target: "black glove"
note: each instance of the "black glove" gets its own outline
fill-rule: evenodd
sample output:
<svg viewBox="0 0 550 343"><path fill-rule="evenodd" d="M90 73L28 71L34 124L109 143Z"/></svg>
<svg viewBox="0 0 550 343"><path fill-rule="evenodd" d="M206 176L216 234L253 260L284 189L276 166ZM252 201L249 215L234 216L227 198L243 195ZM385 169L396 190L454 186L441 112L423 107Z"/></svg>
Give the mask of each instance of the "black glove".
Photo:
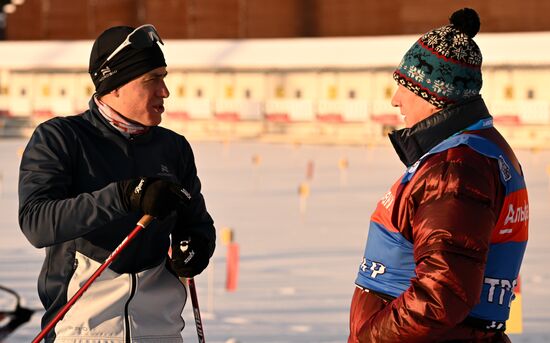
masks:
<svg viewBox="0 0 550 343"><path fill-rule="evenodd" d="M162 219L183 205L186 205L191 198L190 194L180 185L161 179L149 177L142 177L138 179L121 181L117 183L118 185L122 200L126 208L135 211L141 211L146 214Z"/></svg>
<svg viewBox="0 0 550 343"><path fill-rule="evenodd" d="M201 273L209 264L210 252L210 248L207 239L199 236L194 236L187 240L172 242L172 251L171 264L173 269L178 276L190 278Z"/></svg>

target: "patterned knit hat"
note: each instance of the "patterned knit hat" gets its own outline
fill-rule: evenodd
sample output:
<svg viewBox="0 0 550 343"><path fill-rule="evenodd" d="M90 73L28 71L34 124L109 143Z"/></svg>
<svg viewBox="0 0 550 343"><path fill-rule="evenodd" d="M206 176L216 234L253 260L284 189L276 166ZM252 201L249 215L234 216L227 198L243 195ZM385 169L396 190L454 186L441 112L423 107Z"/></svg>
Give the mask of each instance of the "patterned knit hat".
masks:
<svg viewBox="0 0 550 343"><path fill-rule="evenodd" d="M392 77L399 83L438 108L442 108L466 98L479 94L482 84L481 66L482 62L482 56L479 48L472 38L476 35L480 27L479 15L472 9L464 8L452 14L450 18L450 24L433 30L423 35L407 52Z"/></svg>

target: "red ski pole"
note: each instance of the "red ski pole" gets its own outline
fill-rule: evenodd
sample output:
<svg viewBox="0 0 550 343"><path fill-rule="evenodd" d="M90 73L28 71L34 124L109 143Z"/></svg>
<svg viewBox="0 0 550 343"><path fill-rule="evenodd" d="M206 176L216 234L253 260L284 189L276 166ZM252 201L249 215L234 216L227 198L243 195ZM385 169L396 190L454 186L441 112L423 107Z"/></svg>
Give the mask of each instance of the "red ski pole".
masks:
<svg viewBox="0 0 550 343"><path fill-rule="evenodd" d="M205 343L205 339L200 312L198 301L197 293L194 280L193 278L187 279L191 296L193 310L198 338L199 343Z"/></svg>
<svg viewBox="0 0 550 343"><path fill-rule="evenodd" d="M39 343L63 317L88 288L113 261L119 254L140 231L146 227L155 218L149 215L144 215L138 222L135 228L131 232L109 256L105 261L86 282L71 298L61 309L56 315L37 336L33 339L32 343Z"/></svg>

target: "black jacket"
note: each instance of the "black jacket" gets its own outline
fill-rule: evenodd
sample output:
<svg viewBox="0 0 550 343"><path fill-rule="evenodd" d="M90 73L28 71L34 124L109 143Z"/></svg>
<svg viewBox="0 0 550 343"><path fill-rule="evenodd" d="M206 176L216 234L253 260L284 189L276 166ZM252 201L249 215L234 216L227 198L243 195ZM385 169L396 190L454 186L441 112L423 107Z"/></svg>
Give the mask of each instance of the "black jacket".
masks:
<svg viewBox="0 0 550 343"><path fill-rule="evenodd" d="M89 110L79 115L54 118L38 126L32 136L23 155L20 168L19 191L19 223L24 234L35 247L46 247L46 255L38 283L40 298L47 311L43 319L43 325L67 300L67 285L75 269L75 251L97 262L103 262L135 226L142 213L128 213L123 205L116 182L143 176L162 177L181 184L191 193L192 199L190 206L177 215L173 214L162 221L155 220L132 241L109 268L118 273L138 273L165 262L169 245L171 232L175 239L191 234L204 236L210 243L210 257L214 251L215 233L212 219L206 209L196 169L192 150L187 140L182 136L162 127L152 127L146 134L127 139L102 118L92 98Z"/></svg>

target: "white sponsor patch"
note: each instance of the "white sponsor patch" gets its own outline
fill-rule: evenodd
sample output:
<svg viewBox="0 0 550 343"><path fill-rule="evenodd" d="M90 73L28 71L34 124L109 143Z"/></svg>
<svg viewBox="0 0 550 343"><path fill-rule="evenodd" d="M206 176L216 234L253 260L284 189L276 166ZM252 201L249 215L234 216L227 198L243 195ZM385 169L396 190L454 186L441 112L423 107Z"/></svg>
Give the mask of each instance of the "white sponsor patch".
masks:
<svg viewBox="0 0 550 343"><path fill-rule="evenodd" d="M510 223L515 224L515 223L528 221L529 217L529 209L528 204L518 207L514 207L514 204L509 204L507 215L504 222L504 226Z"/></svg>
<svg viewBox="0 0 550 343"><path fill-rule="evenodd" d="M500 155L498 161L499 167L504 180L505 182L509 181L512 177L510 170L510 168L502 155Z"/></svg>

